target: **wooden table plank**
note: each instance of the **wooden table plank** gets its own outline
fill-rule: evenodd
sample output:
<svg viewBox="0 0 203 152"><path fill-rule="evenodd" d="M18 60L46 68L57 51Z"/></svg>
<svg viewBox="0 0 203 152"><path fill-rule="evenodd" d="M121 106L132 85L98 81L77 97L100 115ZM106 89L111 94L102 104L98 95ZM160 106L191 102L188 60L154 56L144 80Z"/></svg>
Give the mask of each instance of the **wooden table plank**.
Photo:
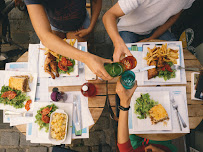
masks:
<svg viewBox="0 0 203 152"><path fill-rule="evenodd" d="M188 68L200 68L201 70L202 67L199 61L197 60L184 60L185 64L185 67Z"/></svg>
<svg viewBox="0 0 203 152"><path fill-rule="evenodd" d="M188 105L188 113L189 117L203 117L203 105Z"/></svg>
<svg viewBox="0 0 203 152"><path fill-rule="evenodd" d="M200 124L203 119L203 117L189 117L189 123L190 127L189 125L190 129L194 129Z"/></svg>
<svg viewBox="0 0 203 152"><path fill-rule="evenodd" d="M203 106L203 100L192 100L191 98L191 94L189 93L187 93L187 103L190 104L202 104Z"/></svg>
<svg viewBox="0 0 203 152"><path fill-rule="evenodd" d="M61 91L65 92L72 91L81 91L81 86L57 86L57 88ZM106 95L106 84L99 83L95 83L97 84L94 84L97 90L97 95ZM49 92L52 92L52 89L55 87L49 87Z"/></svg>
<svg viewBox="0 0 203 152"><path fill-rule="evenodd" d="M190 59L196 60L196 58L189 50L185 49L183 49L184 57L185 60Z"/></svg>
<svg viewBox="0 0 203 152"><path fill-rule="evenodd" d="M88 107L91 108L95 108L95 107L99 108L103 108L105 104L106 98L106 96L96 96L94 97L88 98Z"/></svg>

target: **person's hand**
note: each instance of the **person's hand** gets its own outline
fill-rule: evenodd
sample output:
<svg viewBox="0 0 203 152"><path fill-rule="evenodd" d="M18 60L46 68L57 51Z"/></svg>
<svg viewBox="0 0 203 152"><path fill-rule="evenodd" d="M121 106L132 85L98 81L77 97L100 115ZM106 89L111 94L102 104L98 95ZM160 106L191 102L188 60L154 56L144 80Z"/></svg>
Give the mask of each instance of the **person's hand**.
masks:
<svg viewBox="0 0 203 152"><path fill-rule="evenodd" d="M152 38L148 37L150 38L146 38L138 42L146 42L152 40Z"/></svg>
<svg viewBox="0 0 203 152"><path fill-rule="evenodd" d="M150 146L145 147L145 152L149 152L147 151L150 150L153 152L165 152L165 151L159 148L152 145L148 145Z"/></svg>
<svg viewBox="0 0 203 152"><path fill-rule="evenodd" d="M75 36L78 36L82 38L88 35L91 31L91 29L89 28L85 29L82 29L78 30L75 34Z"/></svg>
<svg viewBox="0 0 203 152"><path fill-rule="evenodd" d="M125 44L126 43L122 43L116 46L115 47L113 57L114 62L119 62L123 57L124 59L125 55L129 56L133 56L132 55L130 51Z"/></svg>
<svg viewBox="0 0 203 152"><path fill-rule="evenodd" d="M116 92L118 95L120 99L120 105L124 107L129 107L130 103L130 100L134 92L137 87L137 81L135 81L135 84L133 88L131 89L125 89L120 82L120 77L117 82L116 88Z"/></svg>
<svg viewBox="0 0 203 152"><path fill-rule="evenodd" d="M113 79L108 73L105 69L104 67L104 63L111 63L113 62L109 59L105 59L92 54L89 54L88 58L86 59L85 64L89 67L91 71L99 77L103 79L104 80L109 80Z"/></svg>

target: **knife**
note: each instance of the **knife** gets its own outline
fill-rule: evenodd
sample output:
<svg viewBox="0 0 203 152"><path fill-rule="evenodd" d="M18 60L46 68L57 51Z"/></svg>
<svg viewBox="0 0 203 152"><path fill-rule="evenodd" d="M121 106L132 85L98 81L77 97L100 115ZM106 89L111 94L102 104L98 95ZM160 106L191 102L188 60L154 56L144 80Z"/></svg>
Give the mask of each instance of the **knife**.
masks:
<svg viewBox="0 0 203 152"><path fill-rule="evenodd" d="M80 101L80 97L76 95L74 95L74 103L73 101L74 105L74 119L73 119L75 127L75 135L77 136L81 136L82 132L82 127L81 118L81 114L80 109L82 108L79 108L79 104L81 104Z"/></svg>
<svg viewBox="0 0 203 152"><path fill-rule="evenodd" d="M134 71L135 73L144 71L155 68L157 67L153 65L154 66L148 66Z"/></svg>

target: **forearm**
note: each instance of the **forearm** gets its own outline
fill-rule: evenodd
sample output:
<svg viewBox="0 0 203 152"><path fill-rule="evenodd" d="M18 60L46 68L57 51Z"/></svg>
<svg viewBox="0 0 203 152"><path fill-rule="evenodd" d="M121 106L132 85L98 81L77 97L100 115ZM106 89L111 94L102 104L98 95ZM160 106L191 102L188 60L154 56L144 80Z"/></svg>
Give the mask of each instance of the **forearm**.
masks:
<svg viewBox="0 0 203 152"><path fill-rule="evenodd" d="M91 22L89 27L92 31L95 25L101 10L102 4L102 0L92 0L92 11Z"/></svg>
<svg viewBox="0 0 203 152"><path fill-rule="evenodd" d="M66 42L62 40L62 39L55 35L51 32L43 32L43 34L39 33L38 35L43 45L53 51L63 56L71 58L85 63L90 54L86 52L81 51L70 45Z"/></svg>
<svg viewBox="0 0 203 152"><path fill-rule="evenodd" d="M129 135L128 120L128 111L124 111L120 110L119 116L118 127L118 143L121 144L126 143L129 139ZM124 107L129 107L129 105L120 105Z"/></svg>
<svg viewBox="0 0 203 152"><path fill-rule="evenodd" d="M115 47L120 44L123 43L124 43L124 42L120 35L119 34L117 26L117 20L118 18L112 14L108 12L107 11L103 17L103 22L107 32L111 39Z"/></svg>
<svg viewBox="0 0 203 152"><path fill-rule="evenodd" d="M159 27L157 29L152 35L150 38L153 39L155 39L159 37L160 36L170 28L177 20L182 12L183 11L180 12L177 14L169 18L166 22L167 23L165 23Z"/></svg>

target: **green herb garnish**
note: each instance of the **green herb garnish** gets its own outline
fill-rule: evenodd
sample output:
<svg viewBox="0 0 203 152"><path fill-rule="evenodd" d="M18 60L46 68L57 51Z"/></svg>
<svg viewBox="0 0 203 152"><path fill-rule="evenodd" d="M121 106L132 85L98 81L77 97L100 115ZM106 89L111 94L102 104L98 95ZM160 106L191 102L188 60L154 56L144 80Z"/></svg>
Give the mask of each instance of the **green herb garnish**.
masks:
<svg viewBox="0 0 203 152"><path fill-rule="evenodd" d="M146 94L141 94L141 96L140 97L136 99L136 104L135 102L134 109L135 109L134 113L138 115L137 118L141 119L145 119L148 115L149 117L149 110L153 107L159 103L155 101L151 99L150 100L150 96L147 92Z"/></svg>
<svg viewBox="0 0 203 152"><path fill-rule="evenodd" d="M0 94L0 103L3 103L5 105L10 105L17 109L22 108L25 106L24 103L26 101L30 100L30 97L25 95L27 94L22 92L23 91L13 89L8 86L2 86ZM6 91L13 91L17 93L16 97L15 98L10 100L7 98L3 98L1 97L4 92L8 92Z"/></svg>

